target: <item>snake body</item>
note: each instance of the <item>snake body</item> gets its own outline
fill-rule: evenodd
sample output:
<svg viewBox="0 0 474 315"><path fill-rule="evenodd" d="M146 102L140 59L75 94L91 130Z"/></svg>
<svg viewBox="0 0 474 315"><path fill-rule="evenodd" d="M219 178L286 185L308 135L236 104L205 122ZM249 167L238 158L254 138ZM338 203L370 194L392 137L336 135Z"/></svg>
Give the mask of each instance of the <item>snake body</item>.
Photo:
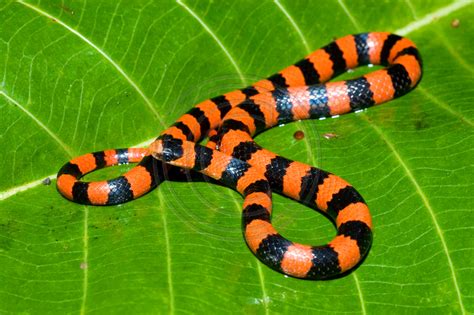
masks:
<svg viewBox="0 0 474 315"><path fill-rule="evenodd" d="M310 279L323 279L332 278L350 270L366 256L372 243L372 222L368 207L360 194L345 180L324 170L279 156L259 146L253 139L255 135L271 127L297 120L329 117L356 111L391 100L408 92L416 86L422 76L422 62L416 46L406 38L390 33L373 32L345 36L317 50L298 62L273 75L250 86L203 101L191 109L166 130L146 149L123 149L95 152L75 158L62 167L58 174L57 187L61 194L72 201L84 204L105 205L119 204L138 198L151 190L166 178L166 172L176 173L177 168L192 169L235 189L244 196L242 223L243 234L249 248L263 263L275 270L294 277ZM272 202L271 197L272 192L280 193L326 214L334 223L337 229L337 236L325 246L311 246L293 242L280 235L271 223ZM86 182L79 180L85 174L107 166L136 162L136 166L120 177L108 181ZM352 80L324 83L349 69L368 64L387 66ZM197 144L207 136L210 140L204 146Z"/></svg>

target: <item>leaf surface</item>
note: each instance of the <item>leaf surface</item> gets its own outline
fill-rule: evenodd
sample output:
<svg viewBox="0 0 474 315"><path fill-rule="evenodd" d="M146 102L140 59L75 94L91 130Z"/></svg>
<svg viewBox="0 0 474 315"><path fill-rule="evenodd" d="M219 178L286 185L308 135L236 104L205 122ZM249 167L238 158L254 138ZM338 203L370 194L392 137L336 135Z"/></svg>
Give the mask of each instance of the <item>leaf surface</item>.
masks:
<svg viewBox="0 0 474 315"><path fill-rule="evenodd" d="M473 152L474 52L472 45L474 7L471 1L247 1L24 1L4 1L0 6L0 111L0 145L2 149L0 170L0 312L11 313L195 313L290 313L423 313L429 311L437 314L474 312L473 251ZM245 245L240 228L241 197L233 190L203 182L189 183L166 182L146 196L124 205L109 207L88 207L71 203L56 193L55 184L43 185L42 180L53 175L70 158L88 152L112 148L143 145L199 101L244 86L284 68L337 37L365 31L392 31L408 36L418 45L425 65L421 84L406 96L373 109L333 119L297 122L270 130L257 137L257 143L284 156L324 168L347 179L361 192L371 209L375 228L374 244L366 261L354 272L338 280L314 282L284 277L258 262ZM275 196L274 221L277 229L292 240L314 244L328 242L336 231L324 217L286 198ZM89 178L106 178L124 171L124 167L95 174ZM292 135L297 129L305 132L304 140L295 140ZM451 25L453 18L461 21L457 28Z"/></svg>

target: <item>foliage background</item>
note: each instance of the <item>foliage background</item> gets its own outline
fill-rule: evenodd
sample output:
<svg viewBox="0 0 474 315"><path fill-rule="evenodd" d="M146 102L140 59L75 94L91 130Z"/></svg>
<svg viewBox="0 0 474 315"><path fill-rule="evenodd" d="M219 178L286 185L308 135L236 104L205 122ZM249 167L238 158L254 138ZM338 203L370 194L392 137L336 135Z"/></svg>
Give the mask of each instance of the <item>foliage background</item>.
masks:
<svg viewBox="0 0 474 315"><path fill-rule="evenodd" d="M83 0L19 1L0 1L0 148L0 313L104 313L120 312L146 313L237 312L262 313L310 312L329 313L466 313L474 311L473 257L473 88L472 45L474 6L468 0L332 1L194 1L190 0L88 1ZM63 200L52 185L41 185L43 178L51 177L66 160L83 153L110 148L143 145L198 101L245 85L276 72L337 37L352 33L375 30L396 32L410 37L419 46L424 62L424 77L417 89L402 98L364 112L322 121L303 121L270 130L258 137L258 143L287 157L320 166L346 178L363 194L373 212L376 239L367 260L354 272L339 280L314 282L287 278L261 265L245 246L240 229L241 196L228 189L203 183L165 183L143 198L117 207L85 207ZM275 196L275 224L283 234L297 241L316 244L328 241L334 234L334 228L322 216L280 196ZM291 135L298 129L306 132L305 140L297 141ZM116 174L125 168L93 175L102 178ZM459 28L451 27L452 19L460 19ZM325 139L326 133L338 134L336 138Z"/></svg>

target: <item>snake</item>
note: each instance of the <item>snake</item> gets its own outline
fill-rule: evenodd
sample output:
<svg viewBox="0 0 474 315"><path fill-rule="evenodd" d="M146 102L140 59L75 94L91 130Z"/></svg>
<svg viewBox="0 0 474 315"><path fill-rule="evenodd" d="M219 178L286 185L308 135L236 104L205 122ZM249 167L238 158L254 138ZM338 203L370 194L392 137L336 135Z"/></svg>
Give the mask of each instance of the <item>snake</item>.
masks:
<svg viewBox="0 0 474 315"><path fill-rule="evenodd" d="M272 127L304 119L322 119L359 111L391 100L406 94L418 84L422 75L422 61L416 45L407 38L387 32L369 32L344 36L313 52L294 64L269 77L244 88L235 90L200 102L159 135L147 148L114 149L90 153L72 159L61 168L57 176L57 189L66 198L77 203L89 205L116 205L136 199L151 191L170 176L180 176L181 172L199 173L239 192L244 198L242 214L242 233L248 247L257 258L271 269L292 277L306 279L332 279L351 272L365 259L371 247L373 239L372 219L367 205L360 193L346 181L338 176L322 169L282 157L258 145L253 139L256 135ZM337 231L336 235L328 244L314 246L293 242L280 234L272 224L272 193L282 194L320 212L331 220ZM128 163L138 163L124 174L114 179L88 182L80 179L85 175L101 168ZM383 66L356 78L335 82L327 82L339 74L364 65L378 65ZM200 144L203 139L208 139L205 145Z"/></svg>

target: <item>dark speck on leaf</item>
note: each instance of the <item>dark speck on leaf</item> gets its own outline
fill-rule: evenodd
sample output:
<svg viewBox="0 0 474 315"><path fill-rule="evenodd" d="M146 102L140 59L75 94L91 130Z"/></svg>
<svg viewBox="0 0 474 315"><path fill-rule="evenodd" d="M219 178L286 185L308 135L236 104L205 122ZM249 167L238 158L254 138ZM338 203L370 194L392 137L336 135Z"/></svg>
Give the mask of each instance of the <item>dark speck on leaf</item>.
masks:
<svg viewBox="0 0 474 315"><path fill-rule="evenodd" d="M456 28L458 28L460 24L460 20L458 19L453 19L451 22L451 27Z"/></svg>
<svg viewBox="0 0 474 315"><path fill-rule="evenodd" d="M48 176L47 178L45 178L42 182L43 185L50 185L51 184L51 180Z"/></svg>
<svg viewBox="0 0 474 315"><path fill-rule="evenodd" d="M418 130L426 129L428 126L428 125L424 119L418 119L420 120L416 120L414 124L415 125L415 129Z"/></svg>
<svg viewBox="0 0 474 315"><path fill-rule="evenodd" d="M293 134L294 139L299 140L303 139L305 135L303 131L299 130L297 131Z"/></svg>
<svg viewBox="0 0 474 315"><path fill-rule="evenodd" d="M70 13L72 15L76 14L75 13L72 9L64 5L61 5L61 8L66 12Z"/></svg>

